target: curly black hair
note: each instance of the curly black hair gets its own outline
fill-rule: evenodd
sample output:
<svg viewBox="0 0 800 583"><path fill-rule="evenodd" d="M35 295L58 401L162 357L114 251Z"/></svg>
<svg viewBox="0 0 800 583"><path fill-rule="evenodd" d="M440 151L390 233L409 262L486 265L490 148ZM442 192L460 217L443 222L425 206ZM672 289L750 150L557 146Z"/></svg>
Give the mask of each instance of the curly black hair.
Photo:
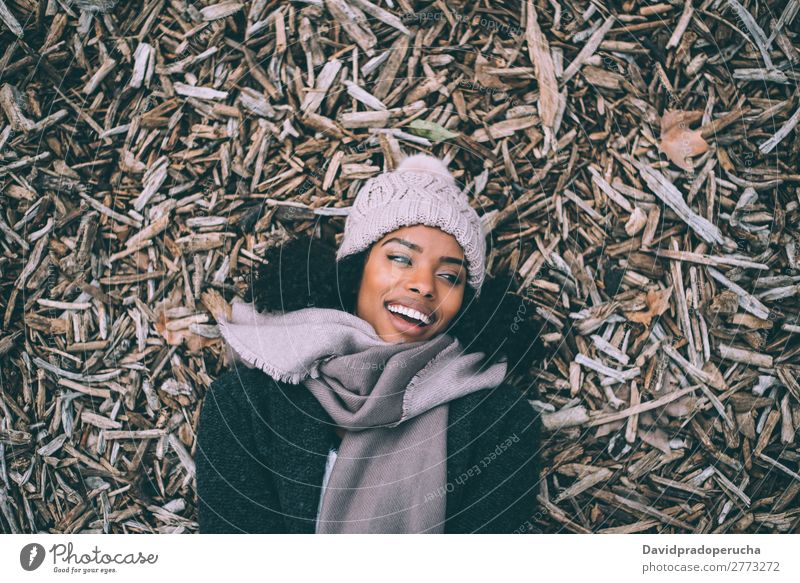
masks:
<svg viewBox="0 0 800 583"><path fill-rule="evenodd" d="M309 307L337 309L355 313L357 296L368 250L336 260L336 249L322 240L308 236L302 236L266 250L263 258L265 262L256 269L251 281L249 292L257 311L292 311ZM512 292L513 279L505 276L492 277L487 274L481 289L481 293L476 299L473 288L467 285L461 308L445 331L460 340L467 352L480 352L484 354L483 364L488 365L505 356L508 360L508 370L525 374L535 362L541 361L544 353L540 338L540 326L531 318L535 308L530 300Z"/></svg>

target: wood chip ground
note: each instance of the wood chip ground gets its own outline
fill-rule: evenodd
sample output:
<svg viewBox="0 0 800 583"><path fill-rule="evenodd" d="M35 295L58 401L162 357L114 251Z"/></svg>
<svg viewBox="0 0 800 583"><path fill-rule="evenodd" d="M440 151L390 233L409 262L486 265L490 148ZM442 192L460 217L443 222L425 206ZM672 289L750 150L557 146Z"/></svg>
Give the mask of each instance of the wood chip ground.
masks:
<svg viewBox="0 0 800 583"><path fill-rule="evenodd" d="M524 390L537 382L540 395L529 399L544 423L539 512L519 528L539 532L798 532L800 523L800 321L800 139L799 135L800 0L749 0L413 2L409 0L200 1L0 0L0 532L197 532L194 454L199 412L208 387L227 365L215 321L235 296L243 296L265 250L304 232L340 237L348 207L364 182L414 152L431 152L447 161L490 231L489 272L514 272L522 314L540 323L548 357L539 369L514 372L511 380Z"/></svg>

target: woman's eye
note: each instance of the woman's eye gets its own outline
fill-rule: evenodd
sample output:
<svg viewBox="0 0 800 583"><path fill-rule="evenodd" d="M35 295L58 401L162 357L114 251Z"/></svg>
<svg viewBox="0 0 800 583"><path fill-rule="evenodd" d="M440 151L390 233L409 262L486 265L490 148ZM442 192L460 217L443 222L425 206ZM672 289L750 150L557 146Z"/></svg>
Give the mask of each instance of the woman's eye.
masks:
<svg viewBox="0 0 800 583"><path fill-rule="evenodd" d="M403 256L393 255L389 255L388 257L391 261L395 261L397 259L401 259L400 263L406 263L406 265L409 261L407 257Z"/></svg>
<svg viewBox="0 0 800 583"><path fill-rule="evenodd" d="M388 255L387 257L390 261L394 261L405 265L409 265L411 260L407 257L399 255ZM453 285L457 285L460 281L459 275L450 273L445 273L447 274L442 274L448 282Z"/></svg>

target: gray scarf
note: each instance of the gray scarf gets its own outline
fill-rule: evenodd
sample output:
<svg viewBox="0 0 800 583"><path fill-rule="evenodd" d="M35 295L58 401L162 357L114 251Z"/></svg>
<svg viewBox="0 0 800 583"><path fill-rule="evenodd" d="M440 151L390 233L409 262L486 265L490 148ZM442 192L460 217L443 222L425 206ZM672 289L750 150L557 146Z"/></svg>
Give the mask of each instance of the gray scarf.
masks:
<svg viewBox="0 0 800 583"><path fill-rule="evenodd" d="M277 380L292 384L303 383L337 424L346 430L322 500L317 533L440 533L444 531L446 482L448 402L481 389L499 386L505 377L507 362L498 362L480 371L481 353L465 353L458 339L444 333L427 340L393 344L383 341L367 321L341 310L310 308L284 313L259 313L252 304L234 300L230 322L221 318L218 325L234 359L258 368Z"/></svg>

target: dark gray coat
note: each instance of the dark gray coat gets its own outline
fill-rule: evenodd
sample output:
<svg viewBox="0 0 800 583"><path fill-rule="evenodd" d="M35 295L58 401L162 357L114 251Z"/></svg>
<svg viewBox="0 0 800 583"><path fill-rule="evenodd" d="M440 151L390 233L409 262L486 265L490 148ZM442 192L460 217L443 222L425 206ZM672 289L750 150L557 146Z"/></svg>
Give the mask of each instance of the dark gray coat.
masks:
<svg viewBox="0 0 800 583"><path fill-rule="evenodd" d="M261 371L239 367L216 379L206 397L200 418L196 459L199 521L201 533L313 533L329 447L340 443L331 418L304 386L278 383ZM503 384L498 388L479 391L450 402L447 441L447 483L443 491L429 494L446 496L446 533L508 533L525 531L524 525L536 511L539 435L539 419L520 391Z"/></svg>

